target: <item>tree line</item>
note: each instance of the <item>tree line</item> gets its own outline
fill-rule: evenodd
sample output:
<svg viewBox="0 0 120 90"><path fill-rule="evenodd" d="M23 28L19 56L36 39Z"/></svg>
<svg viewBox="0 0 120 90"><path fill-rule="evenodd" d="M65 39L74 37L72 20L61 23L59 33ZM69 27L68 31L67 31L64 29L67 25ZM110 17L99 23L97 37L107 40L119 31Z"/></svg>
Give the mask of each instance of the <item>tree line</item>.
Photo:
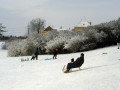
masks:
<svg viewBox="0 0 120 90"><path fill-rule="evenodd" d="M107 46L111 45L115 45L117 41L117 38L120 37L120 18L116 19L118 20L114 20L107 22L92 26L88 27L83 30L78 31L68 30L64 30L60 31L54 30L47 32L49 33L44 34L40 33L44 30L45 26L45 20L41 19L36 19L31 21L30 24L31 33L28 35L26 39L19 39L14 41L9 44L8 49L8 55L11 56L32 55L34 48L38 47L39 49L39 54L52 54L53 52L56 48L59 49L59 53L73 53L78 52L95 49L98 48ZM41 20L43 22L40 24ZM41 26L42 24L42 28ZM39 26L41 27L38 27Z"/></svg>

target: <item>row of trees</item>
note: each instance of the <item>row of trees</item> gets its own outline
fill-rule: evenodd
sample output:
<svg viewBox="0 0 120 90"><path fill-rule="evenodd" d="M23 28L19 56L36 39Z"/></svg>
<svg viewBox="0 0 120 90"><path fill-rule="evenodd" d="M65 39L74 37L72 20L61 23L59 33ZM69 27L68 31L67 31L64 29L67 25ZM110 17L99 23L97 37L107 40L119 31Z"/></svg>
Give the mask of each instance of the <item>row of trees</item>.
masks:
<svg viewBox="0 0 120 90"><path fill-rule="evenodd" d="M31 33L35 32L40 33L44 30L45 26L45 22L47 22L45 20L40 18L36 18L36 19L31 20L29 25L28 26L28 31L29 29L28 34ZM7 36L3 36L3 32L7 32L5 30L6 27L2 25L4 24L0 23L0 39L4 40L4 39L8 38L6 39L10 38Z"/></svg>
<svg viewBox="0 0 120 90"><path fill-rule="evenodd" d="M91 26L83 30L77 31L68 31L70 30L56 31L57 30L50 31L46 34L44 35L40 33L43 29L43 26L46 24L41 24L43 25L40 30L40 27L38 32L38 28L36 29L31 29L33 30L31 34L29 34L27 38L23 40L20 39L15 41L11 42L10 46L8 48L8 55L11 56L27 55L31 55L33 52L34 48L39 47L40 54L49 54L53 53L53 52L56 48L59 49L59 53L70 53L77 52L94 49L97 48L106 46L116 44L117 41L116 40L119 35L120 37L120 17L118 20L114 20L109 22L103 23L93 26ZM32 25L30 26L33 26L33 23L31 23ZM31 22L35 22L34 20ZM35 25L34 26L35 28Z"/></svg>

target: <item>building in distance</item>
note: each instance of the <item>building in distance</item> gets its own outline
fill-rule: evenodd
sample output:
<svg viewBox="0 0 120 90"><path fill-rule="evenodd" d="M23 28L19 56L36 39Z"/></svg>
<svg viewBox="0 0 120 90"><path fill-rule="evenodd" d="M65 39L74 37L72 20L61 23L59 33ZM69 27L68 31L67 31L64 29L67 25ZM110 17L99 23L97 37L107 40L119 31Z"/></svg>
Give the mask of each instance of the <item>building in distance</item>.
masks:
<svg viewBox="0 0 120 90"><path fill-rule="evenodd" d="M85 21L81 21L78 25L75 26L73 30L75 30L76 31L85 29L87 27L92 25L92 22Z"/></svg>

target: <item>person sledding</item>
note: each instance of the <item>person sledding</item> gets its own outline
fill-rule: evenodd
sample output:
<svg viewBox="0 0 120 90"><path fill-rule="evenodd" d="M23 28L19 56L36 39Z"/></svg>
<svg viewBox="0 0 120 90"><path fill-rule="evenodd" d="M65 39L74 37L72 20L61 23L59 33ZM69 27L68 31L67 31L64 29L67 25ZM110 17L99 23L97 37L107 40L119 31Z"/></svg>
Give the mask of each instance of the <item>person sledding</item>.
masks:
<svg viewBox="0 0 120 90"><path fill-rule="evenodd" d="M67 64L67 68L65 72L64 70L64 73L68 73L70 70L70 69L74 68L81 67L84 62L84 55L85 54L81 53L79 58L76 59L76 61L72 60L74 61L70 60L73 61Z"/></svg>
<svg viewBox="0 0 120 90"><path fill-rule="evenodd" d="M57 59L58 49L55 49L53 53L53 59Z"/></svg>
<svg viewBox="0 0 120 90"><path fill-rule="evenodd" d="M74 63L74 58L72 58L71 61L71 63Z"/></svg>
<svg viewBox="0 0 120 90"><path fill-rule="evenodd" d="M36 48L34 52L36 60L38 60L38 48Z"/></svg>

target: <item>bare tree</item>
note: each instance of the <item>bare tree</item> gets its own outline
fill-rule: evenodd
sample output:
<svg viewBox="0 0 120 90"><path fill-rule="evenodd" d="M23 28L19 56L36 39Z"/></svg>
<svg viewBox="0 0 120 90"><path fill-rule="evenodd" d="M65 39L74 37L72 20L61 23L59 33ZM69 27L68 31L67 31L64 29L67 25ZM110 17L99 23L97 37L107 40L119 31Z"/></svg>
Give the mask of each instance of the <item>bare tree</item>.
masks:
<svg viewBox="0 0 120 90"><path fill-rule="evenodd" d="M33 19L30 23L30 31L32 32L37 31L37 33L39 33L44 29L45 25L45 20L40 18L35 18L37 19Z"/></svg>
<svg viewBox="0 0 120 90"><path fill-rule="evenodd" d="M5 32L5 30L3 29L7 28L3 26L1 22L0 24L0 38L2 36L2 32Z"/></svg>

